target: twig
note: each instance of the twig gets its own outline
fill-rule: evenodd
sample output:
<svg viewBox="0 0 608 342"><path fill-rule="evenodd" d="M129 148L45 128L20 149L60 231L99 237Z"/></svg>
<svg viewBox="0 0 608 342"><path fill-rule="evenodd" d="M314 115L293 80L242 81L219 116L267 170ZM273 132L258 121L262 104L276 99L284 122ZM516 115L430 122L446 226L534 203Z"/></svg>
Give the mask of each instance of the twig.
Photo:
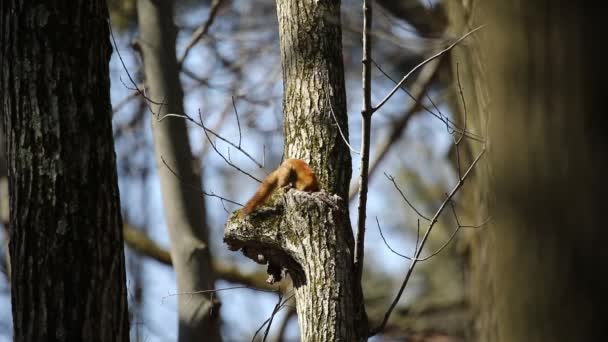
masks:
<svg viewBox="0 0 608 342"><path fill-rule="evenodd" d="M371 330L369 335L370 337L375 335L379 332L383 330L387 323L390 316L401 296L409 280L418 261L420 261L420 255L427 240L433 228L439 217L447 205L462 186L470 173L477 164L485 152L485 144L480 152L473 161L461 179L460 179L435 213L421 241L419 249L416 252L414 258L411 259L410 264L400 288L395 298L391 304L382 321L377 327Z"/></svg>
<svg viewBox="0 0 608 342"><path fill-rule="evenodd" d="M463 128L463 132L457 142L458 145L463 138L466 131L467 123L467 110L465 98L463 92L463 88L461 84L460 76L459 71L459 63L456 63L457 82L460 95L463 105L463 111L464 119Z"/></svg>
<svg viewBox="0 0 608 342"><path fill-rule="evenodd" d="M137 89L126 96L115 104L112 109L112 113L114 114L121 110L124 106L134 99L139 95L139 91L138 91L140 86L142 87L145 85L141 84L140 84Z"/></svg>
<svg viewBox="0 0 608 342"><path fill-rule="evenodd" d="M464 126L460 133L461 133L460 137L455 140L456 149L457 157L456 155L459 178L462 181L462 177L460 165L460 161L459 144L467 133L466 128L467 123L466 104L464 97L460 80L458 65L457 63L457 76L460 93L463 103L465 113L464 116ZM410 260L415 259L418 261L423 261L427 260L441 252L453 239L456 234L463 226L458 223L458 227L452 234L447 242L435 252L428 256L423 258L413 258L405 256L394 251L385 240L380 229L380 233L387 247L396 254ZM411 208L420 216L430 222L430 219L421 214L409 201L404 195L400 188L397 185L393 177L390 176L385 173L386 177L391 180L400 193L402 197ZM419 226L418 222L418 230L415 253L418 252ZM441 112L431 99L432 104L439 113ZM386 76L390 78L377 64L376 65ZM436 116L436 114L427 109L427 111ZM410 93L406 91L410 97L414 97ZM447 127L449 122L447 119L445 122Z"/></svg>
<svg viewBox="0 0 608 342"><path fill-rule="evenodd" d="M279 293L279 300L275 306L271 315L269 318L265 320L255 333L251 341L253 342L260 331L266 326L267 326L264 337L263 336L263 341L266 341L267 335L275 315L282 309L286 307L286 303L294 297L294 294L292 294L283 301L282 300L282 296L280 292Z"/></svg>
<svg viewBox="0 0 608 342"><path fill-rule="evenodd" d="M197 122L193 118L186 114L182 114L168 113L158 120L161 121L168 117L175 117L182 118L186 119L210 134L224 142L232 146L241 152L245 156L260 168L264 168L263 162L258 161L245 150L234 143L228 140L206 126L205 126L203 121Z"/></svg>
<svg viewBox="0 0 608 342"><path fill-rule="evenodd" d="M373 108L373 112L381 108L394 94L411 75L420 68L429 62L441 56L453 48L462 41L472 34L484 27L486 25L482 25L478 27L465 34L447 47L428 58L423 61L417 65L405 75L389 93L379 102L380 103Z"/></svg>
<svg viewBox="0 0 608 342"><path fill-rule="evenodd" d="M464 228L471 229L477 229L482 227L489 222L491 218L489 217L481 223L477 225L461 225L460 223L453 204L453 201L450 201L450 204L457 223L457 227L452 233L446 242L434 252L423 258L418 258L418 261L425 261L437 255L444 249L449 245L459 231Z"/></svg>
<svg viewBox="0 0 608 342"><path fill-rule="evenodd" d="M460 95L463 105L464 125L464 129L466 132L467 120L467 110L465 98L463 92L462 86L460 80L459 69L459 65L457 62L456 64L457 82ZM453 137L455 147L456 159L457 170L459 179L462 177L460 157L460 143L464 137L464 133L457 138Z"/></svg>
<svg viewBox="0 0 608 342"><path fill-rule="evenodd" d="M360 283L362 276L364 257L365 224L366 218L366 210L368 186L368 175L370 146L371 120L373 112L371 101L371 40L372 8L371 0L363 0L363 30L362 39L363 43L362 70L363 95L362 118L362 138L361 155L358 210L357 223L357 231L354 255L355 281Z"/></svg>
<svg viewBox="0 0 608 342"><path fill-rule="evenodd" d="M458 178L460 179L462 178L460 160L460 150L459 141L455 141L455 145L456 161L457 170L458 174Z"/></svg>
<svg viewBox="0 0 608 342"><path fill-rule="evenodd" d="M178 67L181 68L190 51L203 36L207 33L215 18L218 11L223 0L212 0L211 7L207 19L203 25L199 26L193 34L184 51L182 55L178 60Z"/></svg>
<svg viewBox="0 0 608 342"><path fill-rule="evenodd" d="M406 259L411 260L412 258L402 254L394 250L388 243L384 235L380 226L378 219L376 215L376 220L378 229L381 237L384 243L390 251L399 256Z"/></svg>
<svg viewBox="0 0 608 342"><path fill-rule="evenodd" d="M212 192L210 193L200 189L192 183L187 182L181 178L181 176L169 166L167 162L165 161L163 156L161 156L161 160L167 169L181 182L191 188L201 193L206 196L218 198L223 202L224 201L240 206L244 205L216 194Z"/></svg>
<svg viewBox="0 0 608 342"><path fill-rule="evenodd" d="M439 254L443 249L449 245L456 235L460 229L466 228L475 229L482 227L489 222L490 218L488 218L481 223L477 225L462 225L458 224L457 228L454 230L446 242L439 248L434 252L425 257L419 258L410 257L400 253L393 249L389 244L384 235L382 231L377 216L376 218L377 225L381 237L384 243L389 250L396 255L408 260L426 261L435 256ZM419 237L420 225L418 219L417 232L417 237L414 254L418 251ZM453 208L452 201L449 201Z"/></svg>
<svg viewBox="0 0 608 342"><path fill-rule="evenodd" d="M282 307L287 301L285 301L282 305L281 303L281 299L282 297L280 295L278 303L276 304L269 321L267 325L265 333L264 332L263 342L266 342L273 320L276 315ZM291 298L290 296L288 299Z"/></svg>
<svg viewBox="0 0 608 342"><path fill-rule="evenodd" d="M393 176L385 172L384 174L387 179L392 182L394 186L398 191L403 199L414 212L422 218L426 220L427 221L431 221L431 218L428 217L422 214L407 198L396 182Z"/></svg>
<svg viewBox="0 0 608 342"><path fill-rule="evenodd" d="M401 136L407 127L410 120L418 111L418 108L425 107L421 100L423 95L425 94L439 68L440 61L435 61L426 65L420 73L415 83L412 87L411 93L404 89L413 98L413 102L410 102L409 106L399 120L392 125L391 130L386 139L376 148L378 152L370 164L369 169L369 179L374 174L380 164L387 154L390 149ZM353 187L349 192L349 201L353 200L357 193L357 187ZM385 72L379 68L383 73Z"/></svg>
<svg viewBox="0 0 608 342"><path fill-rule="evenodd" d="M343 141L350 150L355 154L359 155L361 153L360 152L354 149L350 144L345 136L343 132L340 124L338 121L336 116L328 93L326 91L326 95L328 103L329 104L331 113L335 123L337 125L338 129Z"/></svg>
<svg viewBox="0 0 608 342"><path fill-rule="evenodd" d="M223 138L216 133L212 132L207 128L203 124L202 116L199 109L199 123L186 114L182 114L170 113L164 115L157 120L161 121L169 117L175 117L187 119L189 121L202 128L209 143L216 153L229 165L244 174L255 180L260 183L262 182L257 178L234 164L230 161L218 150L216 145L209 136L209 133L213 134L214 136L236 148L238 150L259 166L262 167L261 164L256 161L245 151L243 149Z"/></svg>
<svg viewBox="0 0 608 342"><path fill-rule="evenodd" d="M149 102L158 105L162 105L162 102L157 102L151 99L146 95L144 91L142 91L132 77L123 59L115 39L110 21L108 20L108 25L111 39L122 66L126 73L130 81L134 88L126 87L137 92L141 96ZM151 113L153 113L152 109L150 108Z"/></svg>
<svg viewBox="0 0 608 342"><path fill-rule="evenodd" d="M255 180L259 183L263 182L257 178L249 173L245 171L233 163L228 159L218 150L216 145L215 144L211 139L209 136L208 132L204 129L205 136L206 136L210 144L210 145L219 156L230 166L251 178ZM199 119L202 123L202 117L199 109Z"/></svg>
<svg viewBox="0 0 608 342"><path fill-rule="evenodd" d="M267 326L263 339L264 342L265 340L267 335L273 319L280 306L282 302L282 296L281 292L278 292L278 300L272 312L270 317L266 320L263 323L256 331L253 336L251 341L254 342L257 335L263 328L265 326Z"/></svg>
<svg viewBox="0 0 608 342"><path fill-rule="evenodd" d="M264 169L264 161L260 162L252 156L243 148L230 141L219 134L215 131L221 126L227 115L228 110L227 108L222 111L220 118L216 121L214 129L207 127L201 119L200 123L195 121L191 118L185 117L197 126L205 130L212 135L217 138L235 148L245 156L251 161L259 168ZM201 153L201 157L206 155L208 148L208 144L204 144ZM238 121L238 115L237 118Z"/></svg>
<svg viewBox="0 0 608 342"><path fill-rule="evenodd" d="M297 311L294 306L287 306L288 310L285 316L278 329L278 332L275 341L278 342L284 341L284 336L287 330L287 327L291 319L292 318L296 315Z"/></svg>
<svg viewBox="0 0 608 342"><path fill-rule="evenodd" d="M417 229L416 242L415 247L414 254L418 251L420 235L420 219L417 219Z"/></svg>
<svg viewBox="0 0 608 342"><path fill-rule="evenodd" d="M413 91L408 91L403 84L400 89L404 92L419 106L445 124L450 134L457 132L464 134L470 139L480 142L484 142L483 137L472 132L467 132L457 126L450 118L443 114L429 95L428 92L425 93L426 97L433 106L437 113L433 111L426 105L422 101L421 96L415 96L416 92L412 86ZM372 61L376 67L381 73L395 84L399 83L379 66L373 59ZM419 80L425 72L425 70L431 63L430 61L420 73ZM437 62L436 66L437 68L441 62ZM415 83L419 83L418 79Z"/></svg>
<svg viewBox="0 0 608 342"><path fill-rule="evenodd" d="M442 112L430 96L427 95L426 97L432 105L435 110L437 111L439 120L445 123L448 134L453 135L456 130L456 124L451 121L448 116L442 113ZM449 127L451 123L455 127L453 128ZM483 142L483 139L478 140L482 142ZM477 140L478 139L472 138L473 140ZM474 133L469 133L472 134Z"/></svg>
<svg viewBox="0 0 608 342"><path fill-rule="evenodd" d="M217 292L238 289L248 289L262 292L275 293L279 290L270 290L257 288L249 286L235 286L231 287L216 289L204 290L184 292L174 293L170 293L167 295L162 297L161 300L163 303L167 298L177 296L187 295L191 296L196 294L215 293Z"/></svg>
<svg viewBox="0 0 608 342"><path fill-rule="evenodd" d="M241 148L242 135L240 121L234 98L234 96L231 97L231 98L234 111L236 117L238 130L239 134L239 139L238 148Z"/></svg>

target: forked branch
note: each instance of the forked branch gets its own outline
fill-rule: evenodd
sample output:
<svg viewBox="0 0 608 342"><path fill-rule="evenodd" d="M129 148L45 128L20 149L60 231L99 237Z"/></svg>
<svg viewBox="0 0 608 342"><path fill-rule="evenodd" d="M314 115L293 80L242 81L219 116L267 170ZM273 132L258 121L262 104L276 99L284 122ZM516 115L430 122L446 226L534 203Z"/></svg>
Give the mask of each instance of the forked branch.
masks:
<svg viewBox="0 0 608 342"><path fill-rule="evenodd" d="M410 264L403 281L397 294L385 315L381 323L375 328L371 330L369 336L373 336L382 331L386 325L409 280L417 263L420 261L425 260L420 258L423 248L429 237L431 232L438 221L439 217L458 191L464 184L467 179L484 154L486 150L484 146L464 174L458 181L446 198L432 217L430 222L415 253L414 257L410 259Z"/></svg>

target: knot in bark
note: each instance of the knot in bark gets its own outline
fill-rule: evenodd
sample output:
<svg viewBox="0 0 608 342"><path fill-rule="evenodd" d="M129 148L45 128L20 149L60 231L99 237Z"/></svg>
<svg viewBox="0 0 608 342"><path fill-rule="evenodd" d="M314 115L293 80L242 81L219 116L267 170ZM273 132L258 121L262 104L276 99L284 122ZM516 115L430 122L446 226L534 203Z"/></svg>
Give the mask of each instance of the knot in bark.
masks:
<svg viewBox="0 0 608 342"><path fill-rule="evenodd" d="M231 215L226 224L224 234L224 241L231 250L242 250L244 255L261 264L268 264L269 282L273 283L281 280L283 271L287 271L290 275L295 287L306 283L308 278L305 271L308 267L312 257L321 254L346 253L350 255L352 248L352 242L342 238L348 234L336 233L336 229L347 226L348 216L344 209L344 204L341 198L323 191L314 193L309 193L293 189L286 189L276 196L270 207L262 207L241 219L236 211Z"/></svg>

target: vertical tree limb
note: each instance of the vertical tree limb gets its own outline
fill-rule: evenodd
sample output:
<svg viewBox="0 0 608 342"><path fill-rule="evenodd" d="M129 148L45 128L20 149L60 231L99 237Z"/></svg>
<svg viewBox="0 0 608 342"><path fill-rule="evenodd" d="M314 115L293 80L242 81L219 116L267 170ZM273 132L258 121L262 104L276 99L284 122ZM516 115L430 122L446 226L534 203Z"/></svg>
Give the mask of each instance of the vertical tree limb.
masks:
<svg viewBox="0 0 608 342"><path fill-rule="evenodd" d="M362 130L361 163L360 168L359 191L359 198L357 222L357 230L354 259L355 269L355 279L361 283L364 258L366 213L367 207L368 179L370 152L371 118L372 120L373 108L371 102L371 49L372 45L371 36L372 12L371 2L368 0L363 0L363 55L362 59L363 69L362 73L363 89Z"/></svg>
<svg viewBox="0 0 608 342"><path fill-rule="evenodd" d="M351 161L348 147L336 126L340 124L343 137L348 138L343 62L341 49L340 0L278 0L277 4L284 89L284 108L285 158L299 158L309 162L324 191L310 195L299 191L291 191L272 197L268 203L269 209L260 208L241 220L235 214L229 219L225 229L224 239L232 249L242 249L245 254L258 262L268 263L272 281L280 279L282 269L287 270L293 280L300 330L303 341L359 341L367 339L367 319L362 300L361 286L354 276L354 241L348 215L347 197L351 171Z"/></svg>

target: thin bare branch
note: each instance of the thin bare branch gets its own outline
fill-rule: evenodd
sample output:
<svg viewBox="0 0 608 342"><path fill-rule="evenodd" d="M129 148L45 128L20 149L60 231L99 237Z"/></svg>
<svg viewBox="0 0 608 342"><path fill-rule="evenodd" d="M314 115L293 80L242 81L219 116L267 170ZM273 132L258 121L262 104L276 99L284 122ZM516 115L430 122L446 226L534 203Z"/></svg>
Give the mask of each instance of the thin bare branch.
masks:
<svg viewBox="0 0 608 342"><path fill-rule="evenodd" d="M245 171L233 163L228 159L218 150L216 145L211 139L206 129L204 129L205 136L206 136L210 145L214 150L227 164L235 169L251 178L259 183L263 182L257 178L246 171ZM202 117L199 109L199 119L202 123Z"/></svg>
<svg viewBox="0 0 608 342"><path fill-rule="evenodd" d="M371 0L363 0L363 30L362 34L363 48L362 65L363 63L362 74L363 101L362 112L362 139L359 189L359 199L357 221L357 229L354 254L355 280L360 283L362 278L364 258L364 248L368 187L369 183L368 179L370 147L371 123L373 108L371 102L371 52L372 40L371 36L372 16L372 5Z"/></svg>
<svg viewBox="0 0 608 342"><path fill-rule="evenodd" d="M460 144L465 135L467 123L467 112L466 103L460 79L459 68L459 63L456 64L457 82L459 91L461 99L463 104L464 126L464 130L462 134L457 138L453 136L454 144L455 145L456 161L457 170L459 179L463 178L462 177L461 165L460 156Z"/></svg>
<svg viewBox="0 0 608 342"><path fill-rule="evenodd" d="M418 250L419 246L420 234L420 220L418 217L417 222L417 230L416 241L414 255Z"/></svg>
<svg viewBox="0 0 608 342"><path fill-rule="evenodd" d="M183 184L196 191L201 193L206 196L213 197L220 199L223 202L228 202L239 206L243 206L243 204L234 201L224 197L216 194L212 192L207 192L201 189L200 189L192 183L186 181L175 171L174 171L172 167L168 165L169 164L165 161L163 156L161 156L161 160L167 169Z"/></svg>
<svg viewBox="0 0 608 342"><path fill-rule="evenodd" d="M231 97L231 98L234 111L236 117L238 130L239 134L239 139L238 146L239 150L241 148L242 136L240 121L234 98L234 96Z"/></svg>
<svg viewBox="0 0 608 342"><path fill-rule="evenodd" d="M437 112L438 116L438 119L444 123L446 127L446 132L447 130L448 134L453 135L456 130L456 124L450 120L448 116L442 113L442 112L435 102L431 97L427 95L426 97L433 107ZM482 142L485 141L481 138L477 139L478 138L474 138L470 137L474 140ZM451 124L454 127L450 127ZM474 134L469 132L468 134Z"/></svg>
<svg viewBox="0 0 608 342"><path fill-rule="evenodd" d="M416 96L415 85L412 87L412 91L408 91L403 84L400 89L408 95L417 105L436 118L445 124L450 134L457 132L463 134L469 139L480 142L484 142L483 137L472 132L467 132L460 128L447 116L443 114L432 99L427 92L424 94L434 108L436 112L435 112L422 102L421 96ZM399 83L379 66L373 59L372 61L376 67L381 73L395 84ZM429 67L429 65L434 63L429 62L420 72L419 79L422 79L422 75L425 73L425 69ZM439 66L439 62L435 60L437 68ZM417 80L416 83L421 82Z"/></svg>
<svg viewBox="0 0 608 342"><path fill-rule="evenodd" d="M257 336L260 331L266 326L267 327L263 338L263 342L266 341L270 327L274 318L277 313L285 307L287 307L286 303L294 297L293 293L284 300L281 293L279 291L279 299L273 310L270 317L264 321L258 329L253 336L251 341L253 342Z"/></svg>
<svg viewBox="0 0 608 342"><path fill-rule="evenodd" d="M270 290L257 288L249 286L235 286L231 287L217 289L214 289L194 291L174 293L170 293L160 299L164 302L167 298L177 296L189 295L190 296L197 294L215 293L223 291L239 289L248 289L261 292L275 293L279 290Z"/></svg>
<svg viewBox="0 0 608 342"><path fill-rule="evenodd" d="M457 82L459 91L463 106L463 113L464 117L463 128L463 132L457 141L458 145L465 135L467 124L467 112L466 101L464 96L463 89L460 78L459 69L459 63L456 63Z"/></svg>
<svg viewBox="0 0 608 342"><path fill-rule="evenodd" d="M393 249L388 243L383 233L379 223L378 217L376 215L376 221L379 233L384 243L390 251L399 256L406 259L411 260L412 258L402 254Z"/></svg>
<svg viewBox="0 0 608 342"><path fill-rule="evenodd" d="M215 137L235 148L260 168L264 168L264 162L260 162L256 159L249 153L243 148L223 137L222 136L206 126L205 126L203 121L198 122L188 115L186 114L182 114L168 113L158 120L161 121L168 117L175 117L182 118L186 119L204 130L204 131L209 133Z"/></svg>
<svg viewBox="0 0 608 342"><path fill-rule="evenodd" d="M461 226L459 218L456 211L455 206L453 200L452 202L451 200L450 205L453 215L458 227L460 227Z"/></svg>
<svg viewBox="0 0 608 342"><path fill-rule="evenodd" d="M384 329L388 321L408 282L418 261L421 261L420 256L426 242L433 228L439 217L447 205L453 198L460 188L461 188L471 172L475 167L485 152L485 144L480 152L473 161L461 179L457 183L447 197L443 202L432 218L426 231L420 243L420 247L416 252L414 258L410 259L410 264L400 288L397 294L386 313L381 323L375 328L371 330L369 335L370 337L375 335Z"/></svg>
<svg viewBox="0 0 608 342"><path fill-rule="evenodd" d="M426 59L420 63L407 73L387 95L374 108L373 106L373 111L376 111L382 107L386 103L411 75L415 72L420 68L429 62L441 56L449 51L469 36L484 27L486 25L483 25L476 28L465 34L461 37L452 43L447 47Z"/></svg>
<svg viewBox="0 0 608 342"><path fill-rule="evenodd" d="M139 94L138 89L139 91L139 87L144 87L144 83L140 84L139 84L136 90L130 93L113 106L112 111L113 115L119 111L127 104L138 96Z"/></svg>
<svg viewBox="0 0 608 342"><path fill-rule="evenodd" d="M418 77L410 92L404 89L414 100L410 103L404 114L391 126L391 130L386 138L379 145L376 149L377 151L376 156L369 166L369 178L371 178L379 165L385 157L390 149L405 131L411 118L418 112L420 107L425 107L422 103L422 97L426 92L438 70L440 61L436 60L428 64L423 68ZM349 192L349 201L353 200L357 193L357 187L353 186ZM379 68L383 73L385 72Z"/></svg>
<svg viewBox="0 0 608 342"><path fill-rule="evenodd" d="M286 306L288 311L279 326L277 335L275 339L275 342L281 342L285 340L285 334L287 330L287 327L292 318L296 315L297 311L295 307L293 306Z"/></svg>
<svg viewBox="0 0 608 342"><path fill-rule="evenodd" d="M145 93L145 86L143 91L142 91L132 77L123 59L115 39L110 21L108 19L108 25L111 39L120 62L130 81L133 87L134 88L128 87L125 83L125 87L135 91L147 101L147 102L158 105L162 105L162 102L157 102L149 98ZM150 107L150 111L153 112ZM121 80L122 82L122 77Z"/></svg>
<svg viewBox="0 0 608 342"><path fill-rule="evenodd" d="M461 225L459 221L458 216L456 212L453 204L453 200L449 202L457 224L457 227L452 233L446 242L439 248L434 252L425 257L417 259L420 261L425 261L437 255L450 244L458 232L462 229L476 229L481 228L490 221L489 217L481 223L477 225Z"/></svg>
<svg viewBox="0 0 608 342"><path fill-rule="evenodd" d="M462 227L457 227L451 234L447 241L439 248L434 252L425 257L419 258L417 258L417 261L425 261L439 254L446 247L450 244L458 232Z"/></svg>
<svg viewBox="0 0 608 342"><path fill-rule="evenodd" d="M335 123L337 125L338 129L339 132L343 141L350 150L352 152L355 154L359 155L361 153L352 147L343 133L341 126L337 120L337 118L333 109L333 107L328 93L326 91L326 95L328 103L329 104L331 113Z"/></svg>
<svg viewBox="0 0 608 342"><path fill-rule="evenodd" d="M233 163L220 152L217 148L216 144L211 140L209 133L213 134L217 138L227 143L235 148L246 156L255 163L261 168L263 166L258 162L245 151L244 149L240 148L235 144L222 137L216 133L211 131L205 127L203 123L202 116L199 109L199 122L198 122L188 115L184 114L169 113L158 119L160 121L161 121L169 117L174 117L186 119L199 127L203 129L203 131L210 145L219 156L229 165L244 174L255 180L259 183L262 181L260 180L246 171L245 171Z"/></svg>
<svg viewBox="0 0 608 342"><path fill-rule="evenodd" d="M385 177L390 181L392 182L394 186L398 191L403 199L414 212L419 216L427 221L431 221L431 218L428 217L422 214L407 198L396 182L395 178L391 175L384 172Z"/></svg>
<svg viewBox="0 0 608 342"><path fill-rule="evenodd" d="M267 326L267 328L265 334L263 338L263 341L265 341L266 337L272 321L282 302L282 293L278 291L278 300L269 318L264 321L261 326L257 329L252 338L251 342L255 342L255 339L260 331L265 327L263 326Z"/></svg>
<svg viewBox="0 0 608 342"><path fill-rule="evenodd" d="M180 69L188 55L191 50L196 44L208 31L212 24L223 1L224 0L212 0L211 6L208 17L204 23L195 30L182 55L178 60L178 65Z"/></svg>
<svg viewBox="0 0 608 342"><path fill-rule="evenodd" d="M281 303L281 297L279 297L279 300L277 304L273 310L272 314L268 322L265 333L264 334L263 341L261 342L266 342L270 329L271 326L275 316L281 310L284 305L293 295L292 294L285 302Z"/></svg>
<svg viewBox="0 0 608 342"><path fill-rule="evenodd" d="M251 161L259 168L264 169L264 161L260 162L256 159L241 146L240 137L239 138L239 146L215 132L215 130L207 127L202 120L200 123L194 122L197 126L203 129L215 137L235 148ZM238 115L237 118L238 121Z"/></svg>

